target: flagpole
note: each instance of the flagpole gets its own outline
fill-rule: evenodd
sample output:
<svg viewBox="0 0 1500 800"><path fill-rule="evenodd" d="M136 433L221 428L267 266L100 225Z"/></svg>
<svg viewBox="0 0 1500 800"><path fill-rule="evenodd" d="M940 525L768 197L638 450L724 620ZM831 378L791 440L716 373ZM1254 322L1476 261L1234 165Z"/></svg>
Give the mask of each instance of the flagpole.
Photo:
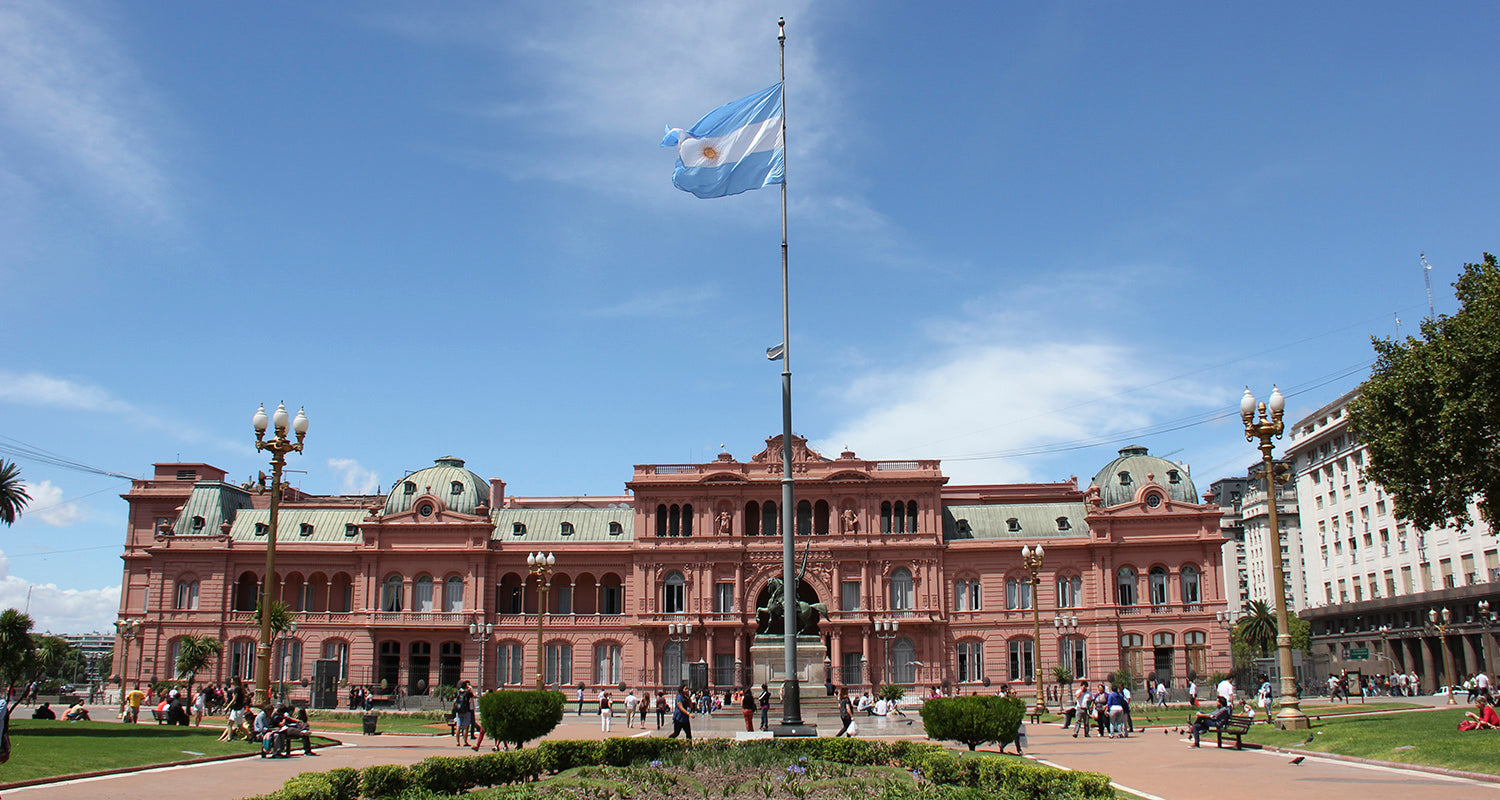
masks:
<svg viewBox="0 0 1500 800"><path fill-rule="evenodd" d="M795 572L795 501L794 496L790 348L787 222L787 190L785 160L786 143L785 90L785 20L783 16L778 21L778 34L783 105L781 127L783 150L783 180L781 186L781 261L783 328L782 413L783 420L782 455L783 464L782 489L782 512L784 623L784 654L785 682L783 686L783 718L776 734L780 736L807 736L815 733L803 725L800 703L800 687L796 671L798 582Z"/></svg>

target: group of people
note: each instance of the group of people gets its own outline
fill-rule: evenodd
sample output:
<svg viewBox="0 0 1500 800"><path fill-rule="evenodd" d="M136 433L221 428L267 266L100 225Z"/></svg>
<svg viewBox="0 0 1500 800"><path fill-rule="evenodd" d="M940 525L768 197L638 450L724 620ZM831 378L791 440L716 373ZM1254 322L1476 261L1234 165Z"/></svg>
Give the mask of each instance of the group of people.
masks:
<svg viewBox="0 0 1500 800"><path fill-rule="evenodd" d="M286 705L272 706L268 704L254 717L251 733L261 745L261 757L286 758L291 756L290 746L293 740L301 740L303 755L312 756L319 755L312 750L310 727L305 708L293 709Z"/></svg>
<svg viewBox="0 0 1500 800"><path fill-rule="evenodd" d="M1081 732L1086 739L1094 729L1101 736L1111 738L1126 737L1135 730L1130 712L1131 691L1123 685L1109 686L1102 682L1091 687L1085 680L1075 692L1072 705L1063 710L1063 729L1073 727L1072 736L1076 739Z"/></svg>
<svg viewBox="0 0 1500 800"><path fill-rule="evenodd" d="M64 719L68 721L91 721L91 718L83 700L79 700L76 704L72 705L65 711ZM49 702L44 702L32 713L32 719L38 719L53 720L57 719L56 713L51 707Z"/></svg>

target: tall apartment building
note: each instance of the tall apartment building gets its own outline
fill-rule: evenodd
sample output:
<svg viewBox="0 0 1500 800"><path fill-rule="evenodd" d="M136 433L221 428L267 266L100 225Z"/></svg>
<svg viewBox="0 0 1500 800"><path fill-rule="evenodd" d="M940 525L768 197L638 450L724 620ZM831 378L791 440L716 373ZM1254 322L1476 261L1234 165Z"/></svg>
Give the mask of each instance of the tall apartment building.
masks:
<svg viewBox="0 0 1500 800"><path fill-rule="evenodd" d="M1343 668L1417 673L1425 691L1480 670L1495 668L1497 616L1480 602L1500 609L1500 546L1491 527L1479 521L1467 528L1423 529L1393 515L1393 499L1365 474L1370 456L1349 429L1348 404L1358 395L1356 389L1293 425L1286 454L1294 466L1297 493L1307 545L1306 578L1310 608L1300 615L1312 624L1314 659L1332 671ZM1429 623L1432 617L1450 616L1452 624L1441 631Z"/></svg>
<svg viewBox="0 0 1500 800"><path fill-rule="evenodd" d="M1348 429L1347 405L1358 395L1356 389L1297 423L1291 430L1291 443L1286 452L1295 469L1298 499L1308 539L1307 577L1311 606L1348 603L1479 584L1500 579L1500 548L1490 527L1479 521L1466 529L1444 528L1424 530L1394 516L1392 500L1380 485L1366 479L1367 452Z"/></svg>
<svg viewBox="0 0 1500 800"><path fill-rule="evenodd" d="M1273 608L1279 607L1274 598L1271 573L1270 522L1263 463L1257 463L1248 470L1246 490L1241 512L1245 541L1245 557L1248 580L1249 601L1263 601ZM1294 613L1308 604L1305 575L1304 551L1296 489L1290 481L1283 481L1277 487L1276 496L1279 543L1285 576L1285 593L1288 610ZM1290 470L1287 461L1277 460L1272 463L1277 471Z"/></svg>
<svg viewBox="0 0 1500 800"><path fill-rule="evenodd" d="M1220 527L1226 538L1222 551L1221 561L1224 584L1222 594L1225 598L1230 611L1241 611L1250 601L1248 572L1245 549L1245 534L1242 511L1248 480L1244 476L1219 479L1210 485L1211 500L1222 508Z"/></svg>

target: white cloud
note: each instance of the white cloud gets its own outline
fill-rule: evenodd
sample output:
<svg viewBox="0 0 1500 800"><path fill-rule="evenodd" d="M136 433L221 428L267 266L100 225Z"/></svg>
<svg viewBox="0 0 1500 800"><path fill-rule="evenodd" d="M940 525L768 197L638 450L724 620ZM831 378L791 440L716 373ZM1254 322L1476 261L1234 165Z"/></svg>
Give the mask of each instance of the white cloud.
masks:
<svg viewBox="0 0 1500 800"><path fill-rule="evenodd" d="M109 630L117 614L120 596L119 585L90 590L62 589L53 584L34 584L22 578L10 574L9 558L0 552L0 608L13 608L28 612L34 621L33 632L84 633Z"/></svg>
<svg viewBox="0 0 1500 800"><path fill-rule="evenodd" d="M1105 437L1204 413L1233 401L1221 388L1165 371L1182 369L1182 362L1161 360L1155 346L1121 335L1120 309L1131 306L1122 283L1075 275L1053 275L1044 283L1006 288L1003 297L977 298L958 318L930 321L925 327L926 342L918 344L893 367L891 357L872 368L873 359L849 358L854 367L835 402L844 405L847 422L819 443L826 453L848 445L867 458L942 458L944 473L958 483L1057 480L1060 475L1035 475L1045 459L1014 452L1062 443L1095 442ZM1067 320L1057 320L1050 309L1069 308ZM1093 316L1102 321L1091 328L1083 321ZM1092 315L1095 308L1108 308L1113 313ZM1132 272L1116 268L1108 273Z"/></svg>
<svg viewBox="0 0 1500 800"><path fill-rule="evenodd" d="M247 448L242 442L219 439L179 422L173 422L117 397L102 387L35 372L19 373L0 370L0 402L54 409L110 414L120 417L141 428L164 432L185 443L214 445L222 450L241 452Z"/></svg>
<svg viewBox="0 0 1500 800"><path fill-rule="evenodd" d="M659 318L666 315L692 315L716 310L713 305L722 295L716 287L679 287L670 289L638 292L618 304L593 310L592 315L602 317L636 317Z"/></svg>
<svg viewBox="0 0 1500 800"><path fill-rule="evenodd" d="M375 493L379 487L379 480L378 473L363 467L355 459L341 459L329 458L326 463L332 469L340 473L342 478L342 489L345 493L366 495Z"/></svg>
<svg viewBox="0 0 1500 800"><path fill-rule="evenodd" d="M173 216L168 179L162 167L161 147L150 129L165 117L132 61L103 28L77 14L78 5L38 1L0 5L0 75L0 125L18 134L16 141L38 157L11 160L6 168L24 172L30 184L48 184L56 177L135 220L166 222Z"/></svg>
<svg viewBox="0 0 1500 800"><path fill-rule="evenodd" d="M35 520L54 527L66 527L87 519L87 512L76 500L64 501L61 487L53 486L49 480L44 480L35 484L26 483L24 487L31 499L23 513L23 519Z"/></svg>

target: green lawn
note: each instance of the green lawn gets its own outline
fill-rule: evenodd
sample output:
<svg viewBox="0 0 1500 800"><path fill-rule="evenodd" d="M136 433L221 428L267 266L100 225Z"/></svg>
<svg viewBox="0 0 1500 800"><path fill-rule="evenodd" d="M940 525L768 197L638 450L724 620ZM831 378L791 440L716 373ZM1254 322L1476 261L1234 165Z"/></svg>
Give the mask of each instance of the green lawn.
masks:
<svg viewBox="0 0 1500 800"><path fill-rule="evenodd" d="M1245 737L1248 742L1402 763L1416 764L1500 775L1500 763L1494 756L1500 749L1500 731L1457 731L1457 725L1468 707L1412 713L1362 716L1327 716L1315 722L1311 731L1282 731L1267 725L1258 725Z"/></svg>
<svg viewBox="0 0 1500 800"><path fill-rule="evenodd" d="M222 728L167 726L148 724L123 724L116 722L71 722L12 718L10 730L12 753L9 761L0 766L0 782L8 783L41 778L194 759L203 757L253 752L258 746L241 741L222 743L216 741Z"/></svg>
<svg viewBox="0 0 1500 800"><path fill-rule="evenodd" d="M446 715L439 712L375 712L378 717L377 732L387 734L434 735L449 735L451 730L448 724ZM309 711L309 720L315 732L326 732L333 736L343 732L359 733L363 731L362 712L326 711ZM218 724L223 725L222 719Z"/></svg>

